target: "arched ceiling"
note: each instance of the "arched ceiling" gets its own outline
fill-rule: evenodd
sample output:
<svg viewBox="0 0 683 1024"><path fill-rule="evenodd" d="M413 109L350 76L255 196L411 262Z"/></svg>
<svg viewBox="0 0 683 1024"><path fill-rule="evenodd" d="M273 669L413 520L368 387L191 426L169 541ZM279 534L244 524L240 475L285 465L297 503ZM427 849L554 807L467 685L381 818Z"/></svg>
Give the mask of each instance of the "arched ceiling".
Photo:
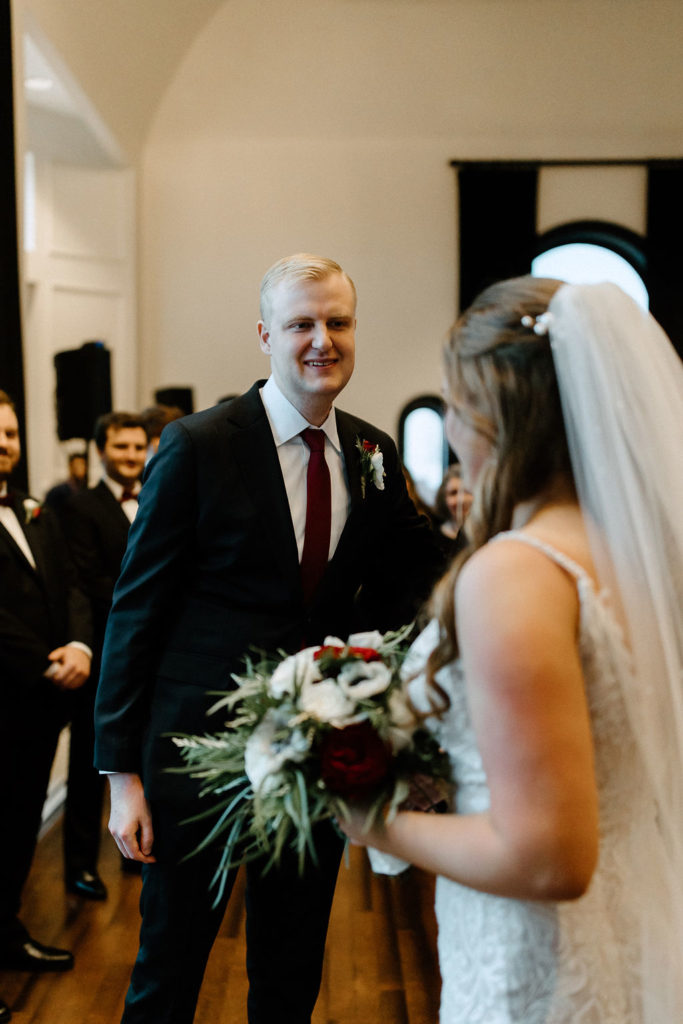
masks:
<svg viewBox="0 0 683 1024"><path fill-rule="evenodd" d="M113 137L127 161L136 161L158 104L177 67L197 34L226 0L58 0L12 0L13 15L21 32L26 32L51 66L56 70L78 108L78 90L82 93ZM34 97L30 102L45 109L51 102Z"/></svg>

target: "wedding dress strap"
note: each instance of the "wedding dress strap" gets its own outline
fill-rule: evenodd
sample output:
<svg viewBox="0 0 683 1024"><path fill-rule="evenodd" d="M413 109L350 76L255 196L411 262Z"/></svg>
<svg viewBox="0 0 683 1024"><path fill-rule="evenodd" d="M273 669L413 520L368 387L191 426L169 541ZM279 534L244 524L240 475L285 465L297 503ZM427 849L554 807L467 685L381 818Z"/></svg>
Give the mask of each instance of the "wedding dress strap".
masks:
<svg viewBox="0 0 683 1024"><path fill-rule="evenodd" d="M517 530L511 530L502 532L493 537L491 542L496 542L504 540L518 540L544 553L564 569L578 581L589 583L594 590L593 582L587 571L568 556L551 545L530 534Z"/></svg>

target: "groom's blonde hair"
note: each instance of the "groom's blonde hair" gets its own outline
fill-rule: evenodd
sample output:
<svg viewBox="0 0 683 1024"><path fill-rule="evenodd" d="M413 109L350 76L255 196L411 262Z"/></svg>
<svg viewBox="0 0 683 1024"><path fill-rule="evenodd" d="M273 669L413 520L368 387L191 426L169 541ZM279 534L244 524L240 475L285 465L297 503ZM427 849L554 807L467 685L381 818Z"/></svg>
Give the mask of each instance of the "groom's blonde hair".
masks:
<svg viewBox="0 0 683 1024"><path fill-rule="evenodd" d="M261 282L260 297L260 309L261 319L267 324L272 311L270 297L273 288L282 281L286 280L305 281L318 281L334 275L340 275L347 280L351 287L354 301L354 309L356 302L356 289L352 280L339 264L331 259L307 253L298 253L279 260L268 269Z"/></svg>

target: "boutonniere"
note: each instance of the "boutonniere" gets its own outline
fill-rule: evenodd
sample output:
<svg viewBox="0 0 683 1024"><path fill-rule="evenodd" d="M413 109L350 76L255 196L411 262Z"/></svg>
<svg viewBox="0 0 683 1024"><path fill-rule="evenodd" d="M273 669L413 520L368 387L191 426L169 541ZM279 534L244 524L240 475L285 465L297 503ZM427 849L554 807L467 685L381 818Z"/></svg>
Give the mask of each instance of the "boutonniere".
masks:
<svg viewBox="0 0 683 1024"><path fill-rule="evenodd" d="M40 502L32 498L27 498L23 500L23 506L25 518L25 524L28 525L31 521L36 519L40 516L42 509Z"/></svg>
<svg viewBox="0 0 683 1024"><path fill-rule="evenodd" d="M361 485L362 495L364 499L368 483L372 482L378 490L384 490L384 481L383 454L379 446L367 440L362 440L359 436L356 440L356 446L360 453Z"/></svg>

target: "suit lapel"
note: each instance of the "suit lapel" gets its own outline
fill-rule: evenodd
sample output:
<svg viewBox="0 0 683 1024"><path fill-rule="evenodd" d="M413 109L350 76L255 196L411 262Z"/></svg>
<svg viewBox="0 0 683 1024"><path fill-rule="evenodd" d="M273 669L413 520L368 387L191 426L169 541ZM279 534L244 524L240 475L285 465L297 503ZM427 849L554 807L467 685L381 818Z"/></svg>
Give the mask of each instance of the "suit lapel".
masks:
<svg viewBox="0 0 683 1024"><path fill-rule="evenodd" d="M37 568L41 560L36 548L35 540L30 536L31 532L26 530L25 513L23 505L24 495L12 493L12 508L25 540L33 555ZM0 523L0 539L4 541L11 552L16 558L23 569L35 575L35 570L27 558L24 552L4 524Z"/></svg>
<svg viewBox="0 0 683 1024"><path fill-rule="evenodd" d="M287 576L299 580L299 564L297 547L288 500L277 451L268 419L258 392L259 386L264 382L258 382L243 396L230 403L229 418L238 429L231 436L231 449L241 469L244 482L261 519L264 543L270 543L275 558Z"/></svg>
<svg viewBox="0 0 683 1024"><path fill-rule="evenodd" d="M20 519L20 524L22 527L24 535L31 550L36 564L36 570L40 579L44 581L49 577L50 569L50 552L45 550L45 540L41 522L42 512L39 516L27 523Z"/></svg>
<svg viewBox="0 0 683 1024"><path fill-rule="evenodd" d="M342 412L337 411L336 415L338 432L346 469L351 499L351 509L350 514L362 507L362 493L360 467L360 454L356 446L357 435L348 417Z"/></svg>
<svg viewBox="0 0 683 1024"><path fill-rule="evenodd" d="M105 482L102 479L93 490L93 496L97 501L103 515L112 523L112 528L120 533L123 532L127 535L130 523L121 505Z"/></svg>

